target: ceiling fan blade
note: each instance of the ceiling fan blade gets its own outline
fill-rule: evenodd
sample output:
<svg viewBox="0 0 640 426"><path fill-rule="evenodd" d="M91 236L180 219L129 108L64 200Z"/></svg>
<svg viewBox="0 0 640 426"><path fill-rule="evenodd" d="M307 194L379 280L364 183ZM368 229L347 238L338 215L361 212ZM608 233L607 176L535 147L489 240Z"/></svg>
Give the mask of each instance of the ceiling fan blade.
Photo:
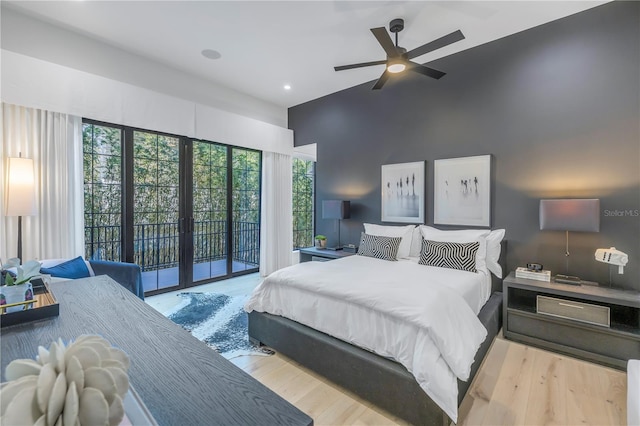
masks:
<svg viewBox="0 0 640 426"><path fill-rule="evenodd" d="M370 29L380 44L387 54L388 57L391 58L399 56L399 52L398 51L387 31L384 27L374 28Z"/></svg>
<svg viewBox="0 0 640 426"><path fill-rule="evenodd" d="M334 67L334 71L339 71L357 68L371 66L377 65L386 64L387 60L378 60L380 61L376 61L361 63L349 65L339 66Z"/></svg>
<svg viewBox="0 0 640 426"><path fill-rule="evenodd" d="M372 88L372 90L378 90L382 88L388 79L390 75L390 74L386 69L383 73Z"/></svg>
<svg viewBox="0 0 640 426"><path fill-rule="evenodd" d="M418 64L414 62L409 61L408 66L409 70L423 75L431 77L435 79L439 79L445 75L446 73Z"/></svg>
<svg viewBox="0 0 640 426"><path fill-rule="evenodd" d="M407 54L408 59L412 59L430 52L439 49L448 45L465 39L465 37L461 31L457 29L457 31L451 33L440 38L425 44L410 51Z"/></svg>

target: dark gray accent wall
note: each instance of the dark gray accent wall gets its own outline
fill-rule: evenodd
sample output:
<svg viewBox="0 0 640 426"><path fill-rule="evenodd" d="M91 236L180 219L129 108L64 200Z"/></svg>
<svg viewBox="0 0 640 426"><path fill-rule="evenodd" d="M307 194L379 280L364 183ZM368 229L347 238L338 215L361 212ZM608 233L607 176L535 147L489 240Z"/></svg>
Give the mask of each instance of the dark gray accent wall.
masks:
<svg viewBox="0 0 640 426"><path fill-rule="evenodd" d="M289 109L289 127L294 130L296 146L317 142L316 206L326 199L352 200L352 219L342 221L342 243L357 243L363 222L380 223L380 165L426 160L427 178L426 212L428 225L433 223L433 162L437 159L492 154L492 228L505 228L509 244L507 264L509 270L535 260L556 273L565 273L564 232L539 231L538 210L540 198L601 198L601 231L597 233L570 233L570 273L609 285L609 266L592 260L596 248L614 246L630 255L625 275L612 274L614 286L640 290L640 2L614 2L435 61L429 65L448 73L439 81L412 74L377 91L370 91L373 81ZM316 232L328 235L330 246L336 243L337 234L336 220L323 220L319 210L316 216Z"/></svg>

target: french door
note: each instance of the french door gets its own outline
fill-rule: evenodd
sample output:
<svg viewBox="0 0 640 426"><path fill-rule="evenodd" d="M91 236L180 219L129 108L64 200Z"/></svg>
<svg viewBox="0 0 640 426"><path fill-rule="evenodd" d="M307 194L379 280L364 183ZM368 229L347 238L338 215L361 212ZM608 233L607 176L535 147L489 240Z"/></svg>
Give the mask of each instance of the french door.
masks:
<svg viewBox="0 0 640 426"><path fill-rule="evenodd" d="M85 245L87 258L135 262L142 267L145 293L152 294L186 287L258 270L259 258L261 152L154 132L88 121L84 122L85 186Z"/></svg>
<svg viewBox="0 0 640 426"><path fill-rule="evenodd" d="M193 198L185 204L192 206L192 211L186 214L192 218L191 232L187 234L187 247L193 247L193 252L185 255L192 265L190 282L197 284L228 275L256 271L259 265L261 152L194 140L188 145L186 150L193 161L186 167L191 168L191 185L186 188Z"/></svg>

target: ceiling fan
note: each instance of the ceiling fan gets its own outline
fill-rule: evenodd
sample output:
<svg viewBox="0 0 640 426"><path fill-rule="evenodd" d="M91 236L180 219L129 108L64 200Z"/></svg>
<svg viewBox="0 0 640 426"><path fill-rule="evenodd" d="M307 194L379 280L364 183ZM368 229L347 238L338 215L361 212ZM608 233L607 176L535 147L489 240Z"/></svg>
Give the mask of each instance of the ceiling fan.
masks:
<svg viewBox="0 0 640 426"><path fill-rule="evenodd" d="M335 71L339 71L376 65L386 64L386 69L374 85L372 89L377 90L381 89L392 74L398 73L408 70L437 79L443 77L445 73L411 61L412 59L461 40L465 38L462 32L458 30L414 49L409 51L402 47L398 46L398 33L404 29L404 19L398 18L391 21L389 25L390 32L395 33L395 45L384 27L372 28L371 31L387 54L387 60L382 60L334 67Z"/></svg>

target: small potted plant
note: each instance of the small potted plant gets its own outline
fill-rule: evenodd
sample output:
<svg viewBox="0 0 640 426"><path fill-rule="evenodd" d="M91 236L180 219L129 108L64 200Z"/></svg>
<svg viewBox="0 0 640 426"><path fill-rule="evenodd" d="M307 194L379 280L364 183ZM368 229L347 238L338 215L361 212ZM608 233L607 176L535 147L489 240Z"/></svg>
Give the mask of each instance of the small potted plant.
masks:
<svg viewBox="0 0 640 426"><path fill-rule="evenodd" d="M326 236L322 235L316 235L315 238L315 244L316 248L326 248L326 243L327 239Z"/></svg>
<svg viewBox="0 0 640 426"><path fill-rule="evenodd" d="M0 262L0 269L4 278L4 285L0 286L0 310L7 312L12 312L27 309L29 305L20 305L12 307L3 308L1 306L31 300L33 300L34 296L31 280L41 276L40 271L41 263L34 260L28 261L20 266L20 259L16 258L12 258L5 263ZM7 269L16 267L16 273L15 278Z"/></svg>

